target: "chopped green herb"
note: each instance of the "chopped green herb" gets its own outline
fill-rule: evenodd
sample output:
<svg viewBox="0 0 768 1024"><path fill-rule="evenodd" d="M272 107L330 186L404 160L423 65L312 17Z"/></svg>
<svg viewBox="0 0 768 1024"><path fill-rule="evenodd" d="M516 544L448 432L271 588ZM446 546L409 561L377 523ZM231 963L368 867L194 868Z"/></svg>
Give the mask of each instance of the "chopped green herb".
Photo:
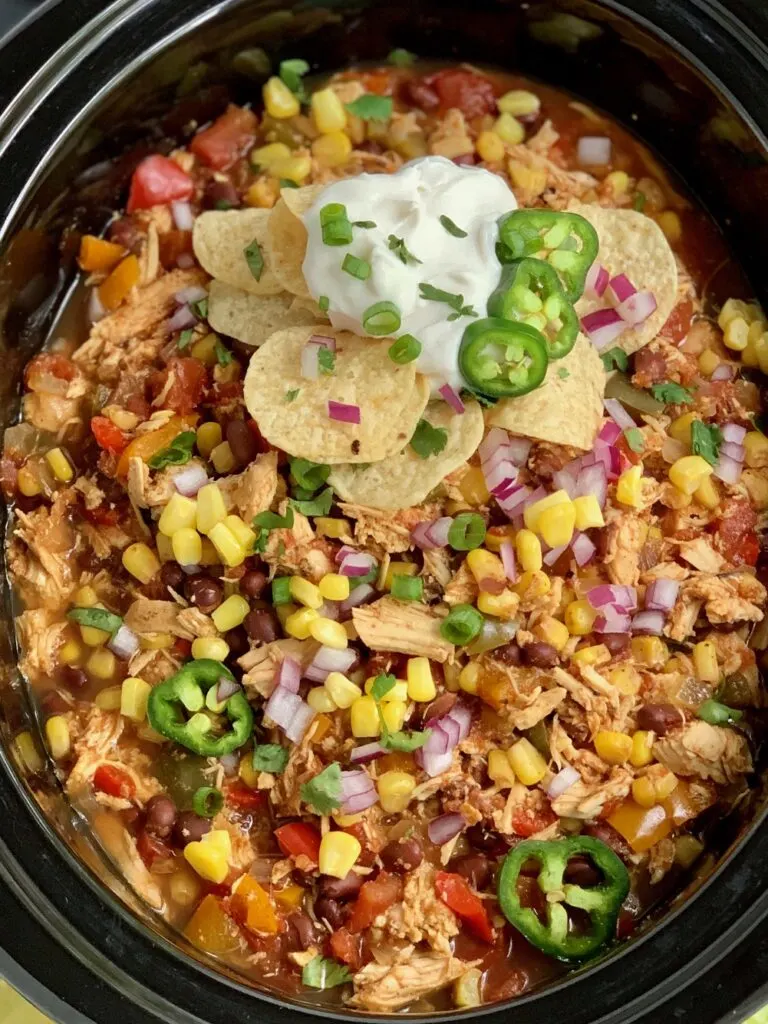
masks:
<svg viewBox="0 0 768 1024"><path fill-rule="evenodd" d="M76 607L69 610L66 617L70 620L82 626L87 626L99 629L112 635L116 633L123 623L123 618L105 609L93 607Z"/></svg>
<svg viewBox="0 0 768 1024"><path fill-rule="evenodd" d="M464 306L464 297L460 294L453 294L427 283L419 283L420 294L423 299L445 303L451 307L455 312L448 317L448 321L453 321L458 319L463 316L467 316L478 317L477 312L470 306Z"/></svg>
<svg viewBox="0 0 768 1024"><path fill-rule="evenodd" d="M286 392L285 397L285 402L292 402L296 399L300 392L300 388L294 388L296 389L291 389Z"/></svg>
<svg viewBox="0 0 768 1024"><path fill-rule="evenodd" d="M329 308L330 301L328 296L322 295L318 298L318 305L319 309L323 312L327 312Z"/></svg>
<svg viewBox="0 0 768 1024"><path fill-rule="evenodd" d="M397 364L404 365L414 360L420 355L422 348L421 342L410 334L404 334L394 341L388 351L390 359Z"/></svg>
<svg viewBox="0 0 768 1024"><path fill-rule="evenodd" d="M208 300L207 296L190 305L190 309L198 319L202 320L207 318L208 314Z"/></svg>
<svg viewBox="0 0 768 1024"><path fill-rule="evenodd" d="M287 749L278 744L261 744L254 747L252 761L252 766L255 771L268 772L274 774L281 774L287 765L289 754Z"/></svg>
<svg viewBox="0 0 768 1024"><path fill-rule="evenodd" d="M306 102L306 92L303 80L303 76L310 71L310 65L302 59L288 59L280 63L279 70L279 76L285 84L302 102Z"/></svg>
<svg viewBox="0 0 768 1024"><path fill-rule="evenodd" d="M443 451L446 446L448 434L446 429L433 427L428 421L421 419L418 424L410 442L411 446L420 458L426 459Z"/></svg>
<svg viewBox="0 0 768 1024"><path fill-rule="evenodd" d="M182 351L189 347L192 341L194 334L194 330L190 328L181 332L177 340L177 348Z"/></svg>
<svg viewBox="0 0 768 1024"><path fill-rule="evenodd" d="M355 116L366 121L386 121L391 117L393 108L393 101L391 97L380 96L373 94L365 94L350 103L345 104L346 109Z"/></svg>
<svg viewBox="0 0 768 1024"><path fill-rule="evenodd" d="M192 457L192 450L196 441L196 431L184 431L177 435L168 447L160 451L148 460L148 465L153 469L159 469L174 465L185 465Z"/></svg>
<svg viewBox="0 0 768 1024"><path fill-rule="evenodd" d="M279 185L280 189L287 188L296 189L300 188L299 187L298 183L290 179L281 178L279 181Z"/></svg>
<svg viewBox="0 0 768 1024"><path fill-rule="evenodd" d="M393 251L403 264L407 265L410 263L420 264L423 262L413 255L408 249L404 240L391 233L388 237L388 247L390 251Z"/></svg>
<svg viewBox="0 0 768 1024"><path fill-rule="evenodd" d="M308 782L302 785L300 791L301 799L319 814L328 814L342 805L342 789L341 768L338 762L333 762Z"/></svg>
<svg viewBox="0 0 768 1024"><path fill-rule="evenodd" d="M641 430L637 427L624 429L623 435L630 449L636 453L641 453L645 448L645 440Z"/></svg>
<svg viewBox="0 0 768 1024"><path fill-rule="evenodd" d="M326 483L330 474L330 465L315 463L309 460L298 457L289 457L290 478L292 485L307 492L307 496L313 494Z"/></svg>
<svg viewBox="0 0 768 1024"><path fill-rule="evenodd" d="M646 197L644 193L639 191L635 193L633 200L633 209L638 212L643 212L646 202Z"/></svg>
<svg viewBox="0 0 768 1024"><path fill-rule="evenodd" d="M390 750L398 751L408 753L415 751L424 745L428 738L431 730L428 729L422 732L416 731L408 733L401 731L392 732L382 737L380 741L383 746Z"/></svg>
<svg viewBox="0 0 768 1024"><path fill-rule="evenodd" d="M459 227L446 215L441 215L439 219L440 222L447 232L453 236L459 238L463 238L467 237L468 233Z"/></svg>
<svg viewBox="0 0 768 1024"><path fill-rule="evenodd" d="M253 528L256 533L256 539L254 543L254 550L261 553L265 552L269 533L275 529L290 529L294 524L294 513L292 508L288 507L282 516L270 511L265 511L258 514L253 518L252 523Z"/></svg>
<svg viewBox="0 0 768 1024"><path fill-rule="evenodd" d="M396 684L396 678L393 674L380 673L375 679L371 688L371 696L377 701L382 700L384 696L392 690Z"/></svg>
<svg viewBox="0 0 768 1024"><path fill-rule="evenodd" d="M333 490L329 487L324 490L315 498L311 500L299 500L291 499L289 504L299 512L306 516L326 516L330 510L333 500Z"/></svg>
<svg viewBox="0 0 768 1024"><path fill-rule="evenodd" d="M352 222L353 227L359 227L363 229L372 229L377 227L376 222L367 220L359 221Z"/></svg>
<svg viewBox="0 0 768 1024"><path fill-rule="evenodd" d="M416 55L405 49L401 48L395 48L390 53L387 59L389 63L397 67L409 67L413 65L416 59Z"/></svg>
<svg viewBox="0 0 768 1024"><path fill-rule="evenodd" d="M226 366L232 363L233 358L232 354L221 341L221 340L217 338L215 344L215 352L217 363L221 366Z"/></svg>
<svg viewBox="0 0 768 1024"><path fill-rule="evenodd" d="M702 457L713 466L718 460L720 446L723 440L722 430L715 424L707 424L695 419L691 424L691 442L693 453Z"/></svg>
<svg viewBox="0 0 768 1024"><path fill-rule="evenodd" d="M351 981L351 975L347 967L339 963L335 960L318 955L304 966L302 972L302 983L306 986L322 990L336 987Z"/></svg>
<svg viewBox="0 0 768 1024"><path fill-rule="evenodd" d="M557 370L557 374L560 379L564 380L569 378L570 374L567 368L561 367Z"/></svg>
<svg viewBox="0 0 768 1024"><path fill-rule="evenodd" d="M693 399L692 390L672 381L665 381L660 383L654 384L650 387L651 392L656 399L667 404L690 404Z"/></svg>
<svg viewBox="0 0 768 1024"><path fill-rule="evenodd" d="M392 577L391 592L391 596L397 600L406 601L423 601L423 579L420 577L409 577L401 574L397 574Z"/></svg>
<svg viewBox="0 0 768 1024"><path fill-rule="evenodd" d="M348 252L342 262L342 270L351 276L359 280L364 281L370 277L371 271L371 267L368 262Z"/></svg>
<svg viewBox="0 0 768 1024"><path fill-rule="evenodd" d="M606 372L616 369L625 372L628 368L628 356L620 347L615 347L601 354L601 358Z"/></svg>
<svg viewBox="0 0 768 1024"><path fill-rule="evenodd" d="M353 239L353 233L352 226L348 218L346 207L339 203L331 203L322 207L319 212L323 244L334 246L341 246L350 244Z"/></svg>
<svg viewBox="0 0 768 1024"><path fill-rule="evenodd" d="M325 347L320 347L318 351L318 365L321 373L327 375L331 375L335 367L336 353Z"/></svg>
<svg viewBox="0 0 768 1024"><path fill-rule="evenodd" d="M262 275L264 268L264 261L260 245L255 238L243 251L247 264L252 275L255 280L259 281Z"/></svg>

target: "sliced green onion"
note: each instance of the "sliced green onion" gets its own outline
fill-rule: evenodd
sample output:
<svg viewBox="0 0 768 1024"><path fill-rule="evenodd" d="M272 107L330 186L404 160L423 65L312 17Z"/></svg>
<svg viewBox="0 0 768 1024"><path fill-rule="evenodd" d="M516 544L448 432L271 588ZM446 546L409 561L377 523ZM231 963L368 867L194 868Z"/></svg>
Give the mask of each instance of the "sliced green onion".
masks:
<svg viewBox="0 0 768 1024"><path fill-rule="evenodd" d="M453 607L448 615L442 622L440 626L440 632L443 638L449 642L458 645L467 645L480 634L485 620L482 614L474 607L468 604L461 604Z"/></svg>
<svg viewBox="0 0 768 1024"><path fill-rule="evenodd" d="M342 270L354 277L360 280L366 280L370 277L371 271L371 267L368 262L350 253L347 253L342 263Z"/></svg>
<svg viewBox="0 0 768 1024"><path fill-rule="evenodd" d="M391 587L391 596L396 599L404 601L421 601L423 598L423 579L420 577L409 577L401 574L393 575Z"/></svg>
<svg viewBox="0 0 768 1024"><path fill-rule="evenodd" d="M398 364L406 364L414 360L421 354L422 346L420 341L410 334L404 334L394 341L388 351L389 356L392 361Z"/></svg>
<svg viewBox="0 0 768 1024"><path fill-rule="evenodd" d="M743 716L743 712L739 710L733 709L724 704L712 699L708 699L701 704L697 712L698 717L712 726L732 724L740 720Z"/></svg>
<svg viewBox="0 0 768 1024"><path fill-rule="evenodd" d="M328 245L339 246L350 244L353 239L353 229L347 215L346 207L342 204L332 203L320 208L320 219L323 243Z"/></svg>
<svg viewBox="0 0 768 1024"><path fill-rule="evenodd" d="M448 543L456 550L462 551L475 549L483 543L486 533L485 521L478 513L460 513L454 520L448 532Z"/></svg>
<svg viewBox="0 0 768 1024"><path fill-rule="evenodd" d="M329 297L322 294L318 299L318 306L321 311L326 312L328 311L330 302Z"/></svg>
<svg viewBox="0 0 768 1024"><path fill-rule="evenodd" d="M87 626L99 629L112 635L122 626L123 622L121 617L105 609L94 607L77 607L70 610L67 614L68 619L82 626Z"/></svg>
<svg viewBox="0 0 768 1024"><path fill-rule="evenodd" d="M192 801L193 809L194 813L203 818L214 818L224 806L224 797L221 791L214 787L201 787L194 793Z"/></svg>
<svg viewBox="0 0 768 1024"><path fill-rule="evenodd" d="M368 307L363 313L362 322L365 329L371 336L385 336L391 334L401 327L401 315L397 306L389 300L383 300Z"/></svg>
<svg viewBox="0 0 768 1024"><path fill-rule="evenodd" d="M277 577L272 582L272 601L274 605L291 603L290 582L290 577Z"/></svg>

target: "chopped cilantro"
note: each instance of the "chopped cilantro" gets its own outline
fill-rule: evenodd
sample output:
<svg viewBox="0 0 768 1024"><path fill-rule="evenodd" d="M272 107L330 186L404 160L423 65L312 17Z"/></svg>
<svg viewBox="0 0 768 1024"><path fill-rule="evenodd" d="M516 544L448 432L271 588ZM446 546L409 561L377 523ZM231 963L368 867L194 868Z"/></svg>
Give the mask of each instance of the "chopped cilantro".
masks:
<svg viewBox="0 0 768 1024"><path fill-rule="evenodd" d="M463 238L467 237L468 233L459 227L446 215L441 215L439 219L440 222L447 232L457 238Z"/></svg>
<svg viewBox="0 0 768 1024"><path fill-rule="evenodd" d="M616 369L625 372L628 368L628 356L620 347L614 347L601 354L601 358L606 372Z"/></svg>
<svg viewBox="0 0 768 1024"><path fill-rule="evenodd" d="M255 238L243 251L247 264L252 275L255 280L259 281L262 275L264 268L264 261L261 249L258 242Z"/></svg>
<svg viewBox="0 0 768 1024"><path fill-rule="evenodd" d="M403 239L398 237L391 233L388 237L388 247L390 251L393 251L403 264L407 265L410 263L422 264L422 261L413 255L408 249Z"/></svg>
<svg viewBox="0 0 768 1024"><path fill-rule="evenodd" d="M391 97L380 96L372 94L365 94L352 102L345 104L346 109L355 116L367 121L386 121L391 117L393 108L393 101Z"/></svg>
<svg viewBox="0 0 768 1024"><path fill-rule="evenodd" d="M190 305L190 309L197 318L201 320L206 319L208 315L208 299L207 296Z"/></svg>
<svg viewBox="0 0 768 1024"><path fill-rule="evenodd" d="M330 474L330 466L316 463L300 457L289 457L290 477L292 485L306 492L305 496L309 497L322 487L327 481Z"/></svg>
<svg viewBox="0 0 768 1024"><path fill-rule="evenodd" d="M453 294L427 283L419 283L420 293L422 299L446 303L455 311L447 318L450 322L458 319L463 316L470 316L475 317L479 314L470 306L464 306L464 297L460 294Z"/></svg>
<svg viewBox="0 0 768 1024"><path fill-rule="evenodd" d="M299 187L298 183L290 179L283 178L279 179L279 189L287 188L294 189L298 189Z"/></svg>
<svg viewBox="0 0 768 1024"><path fill-rule="evenodd" d="M285 84L302 102L306 102L306 92L302 78L310 69L309 64L302 59L288 59L280 63L279 70L279 76Z"/></svg>
<svg viewBox="0 0 768 1024"><path fill-rule="evenodd" d="M177 348L182 351L189 347L192 341L194 334L194 330L190 328L181 332L177 340Z"/></svg>
<svg viewBox="0 0 768 1024"><path fill-rule="evenodd" d="M290 529L294 523L294 513L292 508L288 507L283 517L271 511L265 511L258 514L253 518L252 523L253 528L256 533L256 539L254 543L254 550L260 553L265 551L268 538L270 531L274 529Z"/></svg>
<svg viewBox="0 0 768 1024"><path fill-rule="evenodd" d="M410 442L411 446L420 458L426 459L443 451L447 443L447 430L443 428L435 428L428 421L421 419L418 424Z"/></svg>
<svg viewBox="0 0 768 1024"><path fill-rule="evenodd" d="M390 53L387 59L389 63L397 67L408 67L412 66L416 59L416 55L405 49L401 48L395 48Z"/></svg>
<svg viewBox="0 0 768 1024"><path fill-rule="evenodd" d="M396 686L396 678L393 674L380 673L375 679L371 688L371 695L375 701L379 701Z"/></svg>
<svg viewBox="0 0 768 1024"><path fill-rule="evenodd" d="M351 975L347 967L339 963L335 960L317 955L302 968L302 982L305 986L323 990L336 987L351 981Z"/></svg>
<svg viewBox="0 0 768 1024"><path fill-rule="evenodd" d="M285 402L292 402L296 399L300 392L300 388L294 388L296 389L291 389L286 392L285 397Z"/></svg>
<svg viewBox="0 0 768 1024"><path fill-rule="evenodd" d="M323 312L327 312L329 308L330 301L328 296L322 295L318 298L318 305L319 309Z"/></svg>
<svg viewBox="0 0 768 1024"><path fill-rule="evenodd" d="M336 353L325 347L320 347L318 351L318 365L321 373L327 375L331 375L335 367Z"/></svg>
<svg viewBox="0 0 768 1024"><path fill-rule="evenodd" d="M308 782L302 785L300 791L301 799L319 814L328 814L342 805L342 790L341 767L338 762L333 762Z"/></svg>
<svg viewBox="0 0 768 1024"><path fill-rule="evenodd" d="M558 377L563 380L567 379L571 375L568 369L564 367L560 367L557 371Z"/></svg>
<svg viewBox="0 0 768 1024"><path fill-rule="evenodd" d="M638 453L642 452L645 447L645 441L642 432L638 427L630 428L624 430L624 437L629 447L633 452Z"/></svg>
<svg viewBox="0 0 768 1024"><path fill-rule="evenodd" d="M232 354L217 337L215 344L215 352L217 363L221 366L226 366L232 363Z"/></svg>
<svg viewBox="0 0 768 1024"><path fill-rule="evenodd" d="M355 221L351 223L355 227L359 227L365 229L370 229L378 227L375 221L363 220L361 221Z"/></svg>
<svg viewBox="0 0 768 1024"><path fill-rule="evenodd" d="M430 729L423 732L415 731L408 733L402 731L392 732L381 738L381 742L387 749L401 752L410 753L423 746L429 736Z"/></svg>
<svg viewBox="0 0 768 1024"><path fill-rule="evenodd" d="M327 486L316 498L309 500L300 500L292 499L288 502L294 509L306 516L326 516L330 510L333 500L333 492L331 488Z"/></svg>
<svg viewBox="0 0 768 1024"><path fill-rule="evenodd" d="M672 381L665 381L663 382L651 385L650 389L654 398L667 404L690 404L692 401L692 390Z"/></svg>
<svg viewBox="0 0 768 1024"><path fill-rule="evenodd" d="M709 464L713 465L717 462L720 445L723 440L722 430L715 424L706 424L698 420L694 420L691 425L691 440L693 453L705 459Z"/></svg>
<svg viewBox="0 0 768 1024"><path fill-rule="evenodd" d="M261 744L254 747L252 761L252 766L255 771L268 772L274 774L281 774L287 765L289 754L287 749L278 744Z"/></svg>
<svg viewBox="0 0 768 1024"><path fill-rule="evenodd" d="M148 465L153 469L159 469L174 465L184 465L192 458L192 450L196 441L196 431L185 431L178 434L167 448L161 450L148 460Z"/></svg>

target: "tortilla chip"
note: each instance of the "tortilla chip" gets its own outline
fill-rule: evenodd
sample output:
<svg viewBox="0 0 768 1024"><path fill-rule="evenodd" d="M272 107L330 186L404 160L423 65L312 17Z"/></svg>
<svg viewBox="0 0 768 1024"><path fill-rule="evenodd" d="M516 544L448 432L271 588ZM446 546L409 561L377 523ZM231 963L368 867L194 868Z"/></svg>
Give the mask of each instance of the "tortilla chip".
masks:
<svg viewBox="0 0 768 1024"><path fill-rule="evenodd" d="M314 185L296 189L283 189L279 200L270 212L266 241L266 249L269 266L284 289L301 298L309 298L310 294L303 276L302 267L305 258L308 235L301 218L326 186Z"/></svg>
<svg viewBox="0 0 768 1024"><path fill-rule="evenodd" d="M678 282L677 263L672 249L658 224L649 217L634 210L605 208L572 202L568 209L586 218L597 231L600 244L598 262L605 266L611 276L622 273L626 275L638 291L651 291L657 300L657 309L645 322L635 327L628 326L612 345L620 348L629 355L641 349L657 336L677 302ZM606 306L604 299L589 299L583 296L575 306L579 317Z"/></svg>
<svg viewBox="0 0 768 1024"><path fill-rule="evenodd" d="M586 337L579 335L572 351L561 359L549 364L547 377L541 387L521 397L501 400L486 412L486 421L489 426L497 426L526 437L558 444L565 444L585 450L591 449L603 417L602 399L605 387L605 371L599 354ZM567 371L567 376L562 376L562 371Z"/></svg>
<svg viewBox="0 0 768 1024"><path fill-rule="evenodd" d="M429 398L429 383L415 369L414 363L397 365L388 356L391 339L376 341L319 324L312 327L297 327L275 332L252 356L244 384L245 403L263 435L270 443L292 455L327 464L380 461L401 450L411 438ZM335 337L337 346L335 365L332 373L310 381L301 375L301 352L313 333ZM340 422L329 418L328 400L359 406L361 415L360 424Z"/></svg>
<svg viewBox="0 0 768 1024"><path fill-rule="evenodd" d="M203 268L214 278L241 289L253 295L274 295L284 290L269 265L265 245L270 211L263 209L239 209L224 211L208 211L199 215L194 223L193 238L194 254ZM249 269L244 250L255 241L259 244L265 263L258 282Z"/></svg>
<svg viewBox="0 0 768 1024"><path fill-rule="evenodd" d="M464 414L457 414L446 402L436 402L429 405L423 416L433 427L446 429L448 433L446 447L439 454L423 459L408 445L395 455L364 467L352 465L338 465L331 471L329 482L344 501L381 509L400 509L420 504L444 478L468 460L481 442L484 430L483 414L478 402L468 402Z"/></svg>
<svg viewBox="0 0 768 1024"><path fill-rule="evenodd" d="M213 280L209 287L208 321L214 331L235 338L248 345L259 346L278 330L298 326L306 326L317 323L323 319L322 313L316 313L289 293L285 292L272 296L256 296L221 281Z"/></svg>

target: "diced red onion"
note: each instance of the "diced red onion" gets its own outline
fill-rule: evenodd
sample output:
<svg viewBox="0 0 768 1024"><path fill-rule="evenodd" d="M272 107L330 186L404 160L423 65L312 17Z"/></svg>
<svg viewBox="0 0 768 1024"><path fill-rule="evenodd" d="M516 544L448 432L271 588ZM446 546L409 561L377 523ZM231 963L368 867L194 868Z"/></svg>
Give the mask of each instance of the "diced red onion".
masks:
<svg viewBox="0 0 768 1024"><path fill-rule="evenodd" d="M597 437L597 441L603 442L607 445L613 445L618 441L622 434L622 428L615 422L608 420L602 426Z"/></svg>
<svg viewBox="0 0 768 1024"><path fill-rule="evenodd" d="M595 443L592 453L588 453L594 460L594 462L588 463L585 456L583 461L584 465L601 462L605 468L608 480L616 480L621 470L621 452L613 445L607 444L603 442L598 438Z"/></svg>
<svg viewBox="0 0 768 1024"><path fill-rule="evenodd" d="M608 270L595 260L588 271L585 283L584 293L586 297L595 299L602 298L608 285L610 277Z"/></svg>
<svg viewBox="0 0 768 1024"><path fill-rule="evenodd" d="M630 632L632 622L630 613L622 611L611 605L607 605L602 608L601 612L596 618L592 628L595 633L604 634L615 634L613 633L625 634Z"/></svg>
<svg viewBox="0 0 768 1024"><path fill-rule="evenodd" d="M625 409L619 400L611 398L603 399L603 404L606 411L614 421L622 430L635 428L636 424L634 420Z"/></svg>
<svg viewBox="0 0 768 1024"><path fill-rule="evenodd" d="M567 544L548 550L543 556L543 563L550 567L554 565L567 548Z"/></svg>
<svg viewBox="0 0 768 1024"><path fill-rule="evenodd" d="M465 406L458 392L450 385L446 383L438 389L440 395L454 410L458 414L463 414L465 411Z"/></svg>
<svg viewBox="0 0 768 1024"><path fill-rule="evenodd" d="M429 731L429 735L424 745L416 753L416 760L430 777L435 777L448 769L452 762L452 751L469 733L472 721L472 713L465 705L456 704L450 713L440 718L429 721L425 724Z"/></svg>
<svg viewBox="0 0 768 1024"><path fill-rule="evenodd" d="M300 697L297 693L279 684L273 691L264 708L265 715L270 719L288 735L288 730L292 728L295 722L306 720L306 715L303 709L312 710ZM300 736L304 734L311 718L306 721Z"/></svg>
<svg viewBox="0 0 768 1024"><path fill-rule="evenodd" d="M176 263L178 268L183 269L191 269L195 264L194 256L188 252L181 252L177 258Z"/></svg>
<svg viewBox="0 0 768 1024"><path fill-rule="evenodd" d="M339 566L339 573L344 576L351 577L365 576L373 569L376 563L375 558L371 555L365 552L353 552L344 556Z"/></svg>
<svg viewBox="0 0 768 1024"><path fill-rule="evenodd" d="M171 211L175 226L179 231L191 231L194 226L194 215L190 203L185 201L171 201Z"/></svg>
<svg viewBox="0 0 768 1024"><path fill-rule="evenodd" d="M180 290L174 294L174 299L177 304L182 306L191 304L203 300L207 295L206 289L198 285L192 285Z"/></svg>
<svg viewBox="0 0 768 1024"><path fill-rule="evenodd" d="M322 605L318 610L318 614L322 617L337 621L339 618L339 602L335 601L324 600Z"/></svg>
<svg viewBox="0 0 768 1024"><path fill-rule="evenodd" d="M119 658L126 660L130 659L139 649L140 645L140 640L137 634L123 623L114 634L106 646Z"/></svg>
<svg viewBox="0 0 768 1024"><path fill-rule="evenodd" d="M220 756L218 760L223 769L226 776L231 776L237 773L239 766L239 755L232 753Z"/></svg>
<svg viewBox="0 0 768 1024"><path fill-rule="evenodd" d="M218 682L216 692L216 699L217 703L221 703L227 700L236 693L242 689L241 685L234 680L225 677L221 677Z"/></svg>
<svg viewBox="0 0 768 1024"><path fill-rule="evenodd" d="M509 456L514 465L522 468L526 463L533 443L531 439L522 437L511 437L508 441L508 448Z"/></svg>
<svg viewBox="0 0 768 1024"><path fill-rule="evenodd" d="M205 468L199 462L185 468L173 477L173 484L176 490L181 494L187 497L193 497L197 494L201 487L208 483L208 475Z"/></svg>
<svg viewBox="0 0 768 1024"><path fill-rule="evenodd" d="M347 555L359 553L357 548L347 544L343 544L335 554L335 560L337 564L341 563Z"/></svg>
<svg viewBox="0 0 768 1024"><path fill-rule="evenodd" d="M484 474L487 475L501 463L508 462L516 465L515 461L512 457L512 446L508 443L503 445L498 446L495 451L482 460L481 464Z"/></svg>
<svg viewBox="0 0 768 1024"><path fill-rule="evenodd" d="M483 467L483 471L486 485L489 491L494 495L507 493L511 485L514 485L517 479L519 471L509 460L500 460L496 466L489 470Z"/></svg>
<svg viewBox="0 0 768 1024"><path fill-rule="evenodd" d="M524 504L524 508L526 508L547 496L547 492L543 486L540 486L526 497Z"/></svg>
<svg viewBox="0 0 768 1024"><path fill-rule="evenodd" d="M635 287L625 274L618 274L609 281L606 298L615 306L621 304L637 293L637 289Z"/></svg>
<svg viewBox="0 0 768 1024"><path fill-rule="evenodd" d="M510 480L504 485L498 488L494 492L494 496L499 504L503 506L504 502L516 495L521 485L520 485L515 481Z"/></svg>
<svg viewBox="0 0 768 1024"><path fill-rule="evenodd" d="M580 472L576 484L576 492L574 497L582 497L590 495L594 495L600 507L604 507L607 496L607 474L602 463L584 467Z"/></svg>
<svg viewBox="0 0 768 1024"><path fill-rule="evenodd" d="M333 400L328 400L328 415L330 419L340 422L355 424L360 424L361 420L360 406L356 405L338 402Z"/></svg>
<svg viewBox="0 0 768 1024"><path fill-rule="evenodd" d="M453 522L453 518L445 516L434 520L428 527L427 535L431 543L436 547L445 547L448 543L448 535Z"/></svg>
<svg viewBox="0 0 768 1024"><path fill-rule="evenodd" d="M637 594L635 586L612 584L601 584L590 589L586 595L591 607L601 611L605 605L614 605L625 611L637 609Z"/></svg>
<svg viewBox="0 0 768 1024"><path fill-rule="evenodd" d="M616 310L624 321L632 325L639 325L649 318L657 310L657 302L654 295L648 291L642 291L636 293L616 306Z"/></svg>
<svg viewBox="0 0 768 1024"><path fill-rule="evenodd" d="M740 478L742 469L742 464L725 454L721 453L713 469L713 473L723 482L727 484L736 484Z"/></svg>
<svg viewBox="0 0 768 1024"><path fill-rule="evenodd" d="M596 551L596 546L588 536L584 533L576 533L571 540L571 548L578 567L582 567L590 562Z"/></svg>
<svg viewBox="0 0 768 1024"><path fill-rule="evenodd" d="M358 764L368 763L385 755L388 751L378 742L374 741L355 748L350 752L350 759L351 763Z"/></svg>
<svg viewBox="0 0 768 1024"><path fill-rule="evenodd" d="M720 454L732 459L740 463L744 462L745 456L745 449L743 445L727 441L724 441L721 445L720 450Z"/></svg>
<svg viewBox="0 0 768 1024"><path fill-rule="evenodd" d="M106 316L107 311L100 299L98 286L94 286L91 290L88 301L87 310L87 319L90 324L94 324Z"/></svg>
<svg viewBox="0 0 768 1024"><path fill-rule="evenodd" d="M584 136L579 139L577 147L577 160L583 166L595 167L609 165L611 158L612 144L609 137Z"/></svg>
<svg viewBox="0 0 768 1024"><path fill-rule="evenodd" d="M443 753L437 753L425 751L423 747L416 751L415 761L420 765L429 777L433 778L448 770L451 766L453 761L453 755L451 750Z"/></svg>
<svg viewBox="0 0 768 1024"><path fill-rule="evenodd" d="M320 370L318 357L319 353L319 346L308 343L302 348L300 362L300 373L303 379L314 380L318 379Z"/></svg>
<svg viewBox="0 0 768 1024"><path fill-rule="evenodd" d="M411 531L411 540L420 550L433 550L438 546L431 541L429 537L429 530L432 524L431 521L423 521L418 523Z"/></svg>
<svg viewBox="0 0 768 1024"><path fill-rule="evenodd" d="M503 496L497 498L497 502L510 519L513 519L518 510L522 511L525 502L532 492L531 488L525 485L520 485L513 488L511 492Z"/></svg>
<svg viewBox="0 0 768 1024"><path fill-rule="evenodd" d="M509 443L509 436L507 432L501 428L493 426L478 447L478 454L482 462L486 461L497 451L499 447L507 447Z"/></svg>
<svg viewBox="0 0 768 1024"><path fill-rule="evenodd" d="M655 610L667 613L672 610L676 602L681 582L673 579L663 578L657 578L648 585L645 598L645 610Z"/></svg>
<svg viewBox="0 0 768 1024"><path fill-rule="evenodd" d="M459 813L446 813L430 821L427 828L428 839L435 845L441 846L450 841L468 826L465 818Z"/></svg>
<svg viewBox="0 0 768 1024"><path fill-rule="evenodd" d="M346 612L367 602L375 598L376 594L374 587L367 583L362 583L352 589L348 598L341 602L340 607L340 612Z"/></svg>
<svg viewBox="0 0 768 1024"><path fill-rule="evenodd" d="M325 336L316 334L312 334L306 344L313 345L325 348L332 352L336 352L336 338L332 336Z"/></svg>
<svg viewBox="0 0 768 1024"><path fill-rule="evenodd" d="M285 657L280 664L277 670L275 678L275 683L276 687L281 687L293 693L298 693L300 684L301 674L301 665L293 658L289 657Z"/></svg>
<svg viewBox="0 0 768 1024"><path fill-rule="evenodd" d="M472 713L470 709L463 704L457 703L446 717L451 719L459 725L459 738L458 742L462 742L468 735L470 731L472 722Z"/></svg>
<svg viewBox="0 0 768 1024"><path fill-rule="evenodd" d="M377 791L372 783L370 788L364 792L353 795L342 803L341 809L344 814L357 814L365 810L376 803L378 799Z"/></svg>
<svg viewBox="0 0 768 1024"><path fill-rule="evenodd" d="M294 743L299 743L303 738L315 716L315 712L304 702L300 700L289 726L284 728L285 736Z"/></svg>
<svg viewBox="0 0 768 1024"><path fill-rule="evenodd" d="M721 428L724 441L742 446L747 432L746 428L735 423L727 423Z"/></svg>
<svg viewBox="0 0 768 1024"><path fill-rule="evenodd" d="M499 552L507 579L512 583L517 582L517 574L515 553L514 546L511 540L506 540L501 543Z"/></svg>
<svg viewBox="0 0 768 1024"><path fill-rule="evenodd" d="M357 793L364 792L371 788L374 784L370 776L363 770L341 771L342 797L345 800Z"/></svg>
<svg viewBox="0 0 768 1024"><path fill-rule="evenodd" d="M565 490L568 495L571 499L578 497L577 480L575 476L565 467L562 469L557 471L553 475L553 483L558 490Z"/></svg>
<svg viewBox="0 0 768 1024"><path fill-rule="evenodd" d="M723 362L719 364L711 374L711 381L718 382L731 380L735 375L735 369L732 364Z"/></svg>
<svg viewBox="0 0 768 1024"><path fill-rule="evenodd" d="M350 648L342 650L335 649L322 645L303 675L308 679L318 683L324 683L331 672L347 673L357 658L356 652Z"/></svg>
<svg viewBox="0 0 768 1024"><path fill-rule="evenodd" d="M181 305L168 320L166 325L169 332L174 332L184 330L195 326L198 320L188 305Z"/></svg>
<svg viewBox="0 0 768 1024"><path fill-rule="evenodd" d="M577 782L581 780L581 776L577 769L570 765L565 765L552 779L546 789L547 796L551 799L555 799L563 794Z"/></svg>
<svg viewBox="0 0 768 1024"><path fill-rule="evenodd" d="M632 632L637 634L654 635L660 635L664 629L665 617L663 612L655 610L645 610L634 615L631 624Z"/></svg>
<svg viewBox="0 0 768 1024"><path fill-rule="evenodd" d="M590 313L581 318L581 325L584 332L595 347L600 350L608 346L620 336L626 328L626 323L614 309L604 308Z"/></svg>

